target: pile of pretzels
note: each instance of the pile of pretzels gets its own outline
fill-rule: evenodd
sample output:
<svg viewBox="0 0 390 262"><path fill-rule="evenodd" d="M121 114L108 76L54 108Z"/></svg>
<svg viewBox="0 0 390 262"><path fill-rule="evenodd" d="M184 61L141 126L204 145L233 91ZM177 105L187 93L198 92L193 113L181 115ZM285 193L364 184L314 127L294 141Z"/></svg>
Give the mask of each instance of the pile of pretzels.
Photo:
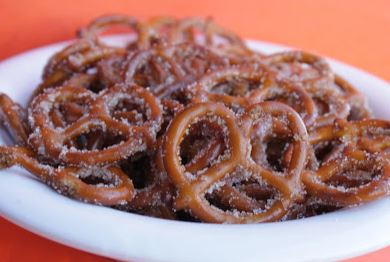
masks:
<svg viewBox="0 0 390 262"><path fill-rule="evenodd" d="M129 212L168 219L215 223L253 223L281 221L317 215L347 207L354 206L390 195L390 121L373 119L364 96L342 77L334 73L323 58L303 51L289 51L268 55L251 50L240 37L214 23L211 19L158 17L144 22L123 14L97 18L78 32L78 39L51 57L44 70L41 83L32 93L30 102L24 107L11 100L6 94L0 94L0 118L15 144L0 147L0 168L8 168L14 165L23 167L59 193L81 201L110 207ZM130 30L131 39L121 46L112 44L100 35L118 27Z"/></svg>

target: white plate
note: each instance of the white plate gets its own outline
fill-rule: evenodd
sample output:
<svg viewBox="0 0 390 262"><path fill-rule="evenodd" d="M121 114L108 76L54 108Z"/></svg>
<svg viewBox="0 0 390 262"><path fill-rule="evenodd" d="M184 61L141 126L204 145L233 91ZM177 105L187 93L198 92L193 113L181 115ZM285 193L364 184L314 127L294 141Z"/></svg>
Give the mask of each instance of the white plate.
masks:
<svg viewBox="0 0 390 262"><path fill-rule="evenodd" d="M131 214L108 208L86 204L63 197L30 176L23 170L15 168L0 172L0 214L10 221L42 236L72 247L93 253L121 260L182 262L187 261L314 261L332 260L356 256L386 246L390 244L390 198L380 200L360 207L296 221L248 225L218 225L170 221ZM39 81L43 67L50 55L65 45L62 43L33 50L14 57L0 64L0 89L22 104L26 102L32 91ZM336 61L329 60L333 69L360 89L368 98L373 110L378 117L389 118L390 88L389 84L367 73ZM259 42L249 42L252 47L268 53L285 49L280 46ZM6 142L0 136L0 143Z"/></svg>

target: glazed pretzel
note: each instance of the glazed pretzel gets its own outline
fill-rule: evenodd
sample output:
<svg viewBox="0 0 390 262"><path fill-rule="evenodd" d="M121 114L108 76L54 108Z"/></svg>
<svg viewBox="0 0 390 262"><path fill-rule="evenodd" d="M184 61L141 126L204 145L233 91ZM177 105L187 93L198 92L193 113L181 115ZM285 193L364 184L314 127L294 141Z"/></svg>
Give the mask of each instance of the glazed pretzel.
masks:
<svg viewBox="0 0 390 262"><path fill-rule="evenodd" d="M233 215L226 214L222 211L213 209L207 202L204 197L205 191L213 184L225 176L229 172L233 171L238 161L245 152L244 147L245 142L234 120L234 115L223 106L216 104L196 104L179 113L168 129L164 149L164 163L169 176L178 188L179 192L176 201L176 207L181 209L189 207L196 215L207 221L231 221L236 220ZM185 168L181 163L178 150L188 127L195 119L211 114L220 118L225 124L228 129L228 136L230 148L230 157L213 166L202 175L202 182L198 179L190 180L185 176Z"/></svg>
<svg viewBox="0 0 390 262"><path fill-rule="evenodd" d="M375 155L362 151L356 150L352 148L345 148L343 156L325 164L316 172L303 172L303 180L309 193L326 202L342 206L349 206L371 201L383 196L390 194L390 164L389 159L380 154ZM327 183L334 177L341 174L351 172L353 176L358 176L353 179L359 179L359 170L364 171L377 176L372 178L368 182L349 187L337 184L336 185Z"/></svg>
<svg viewBox="0 0 390 262"><path fill-rule="evenodd" d="M120 168L124 172L130 177L133 182L135 189L134 198L125 206L120 206L120 208L129 211L152 216L171 219L175 219L175 215L172 206L173 187L166 174L162 161L161 149L160 144L161 139L152 150L146 151L127 159L121 161Z"/></svg>
<svg viewBox="0 0 390 262"><path fill-rule="evenodd" d="M304 121L306 126L310 126L316 120L318 113L315 103L311 97L309 93L299 86L295 84L288 82L279 81L278 85L273 85L262 89L258 94L257 100L262 101L276 101L281 102L290 106L299 113L301 117Z"/></svg>
<svg viewBox="0 0 390 262"><path fill-rule="evenodd" d="M319 87L317 86L313 86L305 89L311 96L315 103L318 112L318 116L315 120L314 126L320 126L327 125L333 123L335 119L347 119L350 113L350 107L346 100L332 89Z"/></svg>
<svg viewBox="0 0 390 262"><path fill-rule="evenodd" d="M335 122L331 125L320 127L314 130L310 134L310 140L312 144L316 144L321 142L339 139L346 143L353 143L356 145L362 145L360 149L368 151L372 153L381 151L370 150L370 148L378 147L384 150L388 147L388 142L390 135L390 122L385 120L375 119L365 119L367 120L354 121L348 122L340 120ZM363 142L361 141L372 141L373 143ZM378 145L372 144L377 140Z"/></svg>
<svg viewBox="0 0 390 262"><path fill-rule="evenodd" d="M89 40L81 39L52 56L45 67L42 79L44 80L34 91L32 98L40 94L46 89L53 87L59 86L72 77L76 73L85 73L90 68L95 66L97 62L105 58L115 55L121 55L125 54L125 50L123 48L113 47L108 47L100 45L96 42Z"/></svg>
<svg viewBox="0 0 390 262"><path fill-rule="evenodd" d="M128 83L135 83L142 86L150 88L158 97L166 97L180 87L172 84L181 83L194 79L194 77L201 75L208 71L227 65L226 61L220 57L203 47L198 45L187 43L182 44L163 46L157 46L153 49L136 52L134 55L130 56L124 66L125 81Z"/></svg>
<svg viewBox="0 0 390 262"><path fill-rule="evenodd" d="M96 96L89 91L82 88L68 87L62 87L38 96L32 103L30 114L31 124L35 132L30 139L36 150L62 162L74 165L100 165L114 162L144 150L151 144L160 128L162 119L162 113L160 104L154 96L146 90L136 86L128 86L124 85L111 88ZM79 149L73 146L67 148L66 144L73 139L94 129L99 129L112 132L114 136L121 136L124 142L116 143L98 150ZM66 102L73 99L82 99L83 103L89 105L88 112L83 114L80 118L71 122L68 126L61 128L55 126L50 116L50 112L63 102ZM138 113L137 109L141 109L142 113Z"/></svg>
<svg viewBox="0 0 390 262"><path fill-rule="evenodd" d="M350 139L355 139L358 148L365 151L372 153L388 153L390 148L390 122L385 120L373 119L367 119L365 120L350 122L346 132L348 132Z"/></svg>
<svg viewBox="0 0 390 262"><path fill-rule="evenodd" d="M305 160L300 159L306 157L305 149L302 145L308 141L297 141L296 152L300 151L299 156L295 155L290 165L296 169L288 171L288 175L285 177L276 176L271 172L248 160L248 146L243 135L234 120L234 115L230 111L220 104L206 103L200 103L189 107L177 115L175 119L171 124L166 136L164 161L168 174L178 189L178 196L175 202L176 208L183 209L190 209L192 213L205 221L214 222L244 223L266 221L273 221L281 218L288 211L284 208L289 206L298 196L298 192L293 192L289 184L298 183L297 173L301 174L299 168L304 166ZM249 213L230 213L214 207L205 199L206 191L210 190L214 184L228 177L230 174L235 172L237 168L241 168L257 180L264 181L268 184L278 189L283 198L277 201L268 209L260 213L255 212ZM227 138L229 146L229 153L211 166L194 177L187 175L185 167L182 165L178 151L182 140L191 124L201 118L206 116L219 118L218 123L224 122L224 128L227 128ZM266 112L273 110L277 111L277 103L272 103L268 102L258 106L263 107ZM254 112L250 112L246 122L249 123L249 120ZM295 116L289 116L294 119L298 115L294 112Z"/></svg>
<svg viewBox="0 0 390 262"><path fill-rule="evenodd" d="M334 86L339 90L340 90L344 98L349 104L351 109L350 111L350 115L348 116L348 120L360 120L368 118L372 115L368 107L367 102L362 94L348 82L339 75L335 75Z"/></svg>
<svg viewBox="0 0 390 262"><path fill-rule="evenodd" d="M102 205L122 205L133 199L134 195L134 188L131 181L120 169L115 167L101 168L94 168L60 167L56 168L42 164L37 161L35 153L26 147L0 147L0 168L8 168L14 165L18 165L24 168L36 176L54 189L62 194L67 195L73 198L87 202ZM89 179L98 179L97 184L89 184L82 180Z"/></svg>
<svg viewBox="0 0 390 262"><path fill-rule="evenodd" d="M305 127L297 113L289 107L283 104L274 102L263 102L265 103L256 104L249 107L243 117L243 129L247 130L246 135L250 141L251 145L251 158L257 165L271 172L275 176L281 176L285 178L292 187L289 196L291 202L301 201L303 191L300 176L302 171L306 164L308 147L308 136ZM259 201L254 201L253 196L257 199L266 199L272 195L269 187L260 186L256 182L252 182L237 188L225 185L223 185L217 195L226 206L228 202L234 207L245 211L264 208L266 204L265 200ZM269 162L268 158L272 157L272 153L268 151L267 140L277 137L291 138L290 142L286 144L286 151L280 151L282 160L278 169ZM284 158L289 158L284 162L282 162ZM292 212L288 208L285 212ZM279 145L282 142L278 141Z"/></svg>
<svg viewBox="0 0 390 262"><path fill-rule="evenodd" d="M141 86L154 88L155 86L163 84L168 84L175 80L180 79L184 77L184 72L180 67L172 58L165 54L163 48L159 49L152 49L139 51L129 58L128 62L125 65L125 81L131 84L133 83ZM137 74L140 70L142 74Z"/></svg>
<svg viewBox="0 0 390 262"><path fill-rule="evenodd" d="M110 87L114 85L119 84L123 82L123 71L124 63L126 59L126 55L114 55L109 57L98 62L96 67L97 69L97 75L99 79L100 84L106 87Z"/></svg>
<svg viewBox="0 0 390 262"><path fill-rule="evenodd" d="M224 131L218 123L204 120L200 120L192 125L187 131L186 139L183 140L181 144L181 150L180 155L185 168L186 172L195 173L207 167L212 163L226 150L224 138Z"/></svg>
<svg viewBox="0 0 390 262"><path fill-rule="evenodd" d="M266 88L270 86L274 83L272 77L265 68L261 66L254 68L241 66L243 67L230 67L207 74L200 79L195 81L195 82L191 88L194 94L192 100L194 102L203 102L208 101L217 102L221 102L232 108L243 107L261 101L259 94L262 88Z"/></svg>
<svg viewBox="0 0 390 262"><path fill-rule="evenodd" d="M264 58L263 61L273 69L277 74L280 79L285 79L289 81L299 82L310 85L314 84L325 83L327 84L328 82L333 80L334 76L328 64L325 60L320 57L310 53L302 51L287 51L285 52L275 53Z"/></svg>
<svg viewBox="0 0 390 262"><path fill-rule="evenodd" d="M294 193L298 198L301 193L300 176L302 171L305 166L307 159L307 153L309 144L308 135L303 121L293 109L283 103L273 102L265 102L253 105L246 110L246 114L243 116L244 128L252 146L251 157L257 164L273 172L277 171L282 173L284 178L288 180L290 184L294 184ZM288 141L288 147L290 151L289 162L280 170L275 170L266 158L267 154L267 149L265 144L268 139L275 137L275 134L280 137L285 137Z"/></svg>
<svg viewBox="0 0 390 262"><path fill-rule="evenodd" d="M364 120L348 122L344 120L335 121L332 125L323 126L313 130L310 134L310 141L317 153L323 151L322 156L317 156L315 160L321 166L322 164L339 157L343 154L345 147L349 146L359 150L373 154L380 153L388 153L390 148L390 125L389 121L373 119ZM324 151L325 148L328 147L328 149Z"/></svg>
<svg viewBox="0 0 390 262"><path fill-rule="evenodd" d="M299 51L289 51L266 56L250 50L238 36L218 26L210 19L158 17L147 21L139 21L129 16L114 15L98 18L79 32L79 39L53 56L46 65L41 84L35 91L26 111L5 95L0 95L0 117L17 143L24 147L0 147L0 168L17 164L29 170L55 189L74 198L135 213L171 219L225 223L245 223L289 220L320 214L389 195L390 121L370 119L370 112L363 97L351 84L332 72L324 59L310 53ZM121 46L111 45L100 36L115 26L129 29L135 37Z"/></svg>

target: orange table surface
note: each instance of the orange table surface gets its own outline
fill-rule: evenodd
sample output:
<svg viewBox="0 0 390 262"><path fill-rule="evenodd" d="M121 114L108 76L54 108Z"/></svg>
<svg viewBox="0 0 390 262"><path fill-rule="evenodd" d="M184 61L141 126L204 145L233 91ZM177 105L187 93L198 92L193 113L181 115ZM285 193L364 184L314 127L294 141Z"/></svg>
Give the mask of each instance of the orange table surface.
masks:
<svg viewBox="0 0 390 262"><path fill-rule="evenodd" d="M218 1L204 0L190 1L178 0L162 1L140 0L70 0L66 1L46 0L0 0L0 60L32 48L72 38L76 29L85 24L93 18L102 14L121 13L131 14L142 19L157 15L192 16L213 16L218 23L229 28L245 38L255 39L284 44L311 51L340 60L368 71L386 80L390 80L390 0L302 0L298 1L288 0L237 0L224 0ZM109 261L111 260L69 248L45 239L22 229L0 218L0 261L45 261L49 260L62 261ZM390 247L348 261L370 261L390 261Z"/></svg>

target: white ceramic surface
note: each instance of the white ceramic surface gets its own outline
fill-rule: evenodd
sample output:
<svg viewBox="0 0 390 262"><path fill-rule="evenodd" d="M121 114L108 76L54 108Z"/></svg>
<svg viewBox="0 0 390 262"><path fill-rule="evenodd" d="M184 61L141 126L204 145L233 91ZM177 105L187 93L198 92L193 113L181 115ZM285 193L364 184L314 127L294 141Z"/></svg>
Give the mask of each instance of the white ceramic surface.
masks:
<svg viewBox="0 0 390 262"><path fill-rule="evenodd" d="M181 262L190 261L326 261L356 256L386 246L390 244L390 198L380 200L360 207L296 221L250 225L219 225L168 221L121 212L113 209L86 204L63 197L18 168L1 171L0 178L0 214L8 220L42 236L75 248L120 260ZM22 54L0 63L0 90L23 104L27 101L32 90L39 82L42 69L49 56L62 47L64 43L36 49ZM333 60L329 60L333 69L354 84L366 95L373 110L378 117L390 119L390 88L389 84L367 73ZM254 48L268 53L282 50L281 46L253 41L249 44ZM3 134L0 138L0 143L7 143L6 138Z"/></svg>

